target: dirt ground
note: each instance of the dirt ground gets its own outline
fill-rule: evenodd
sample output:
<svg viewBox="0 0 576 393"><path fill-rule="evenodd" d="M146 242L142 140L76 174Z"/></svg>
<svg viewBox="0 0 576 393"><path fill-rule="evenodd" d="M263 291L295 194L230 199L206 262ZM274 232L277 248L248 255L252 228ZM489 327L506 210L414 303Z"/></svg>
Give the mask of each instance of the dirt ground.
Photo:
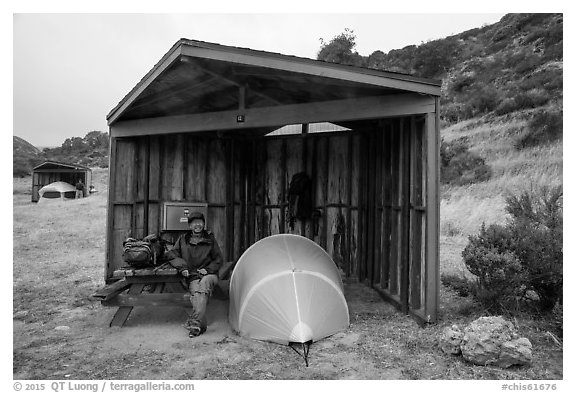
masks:
<svg viewBox="0 0 576 393"><path fill-rule="evenodd" d="M124 327L107 327L115 310L103 307L96 303L62 313L48 333L44 331L45 326L36 326L21 319L14 319L14 341L16 346L14 379L270 379L404 379L402 369L392 364L377 364L349 351L360 344L361 334L350 329L313 344L310 351L308 368L300 356L287 346L244 339L233 332L227 320L228 301L211 298L208 313L209 323L208 332L192 340L182 326L186 317L185 309L177 307L135 308ZM354 285L346 289L351 313L361 313L368 309L366 304L371 304L370 312L397 313L394 309L384 303L365 287Z"/></svg>
<svg viewBox="0 0 576 393"><path fill-rule="evenodd" d="M479 367L468 364L460 358L446 355L438 348L438 338L443 328L456 323L462 326L484 314L470 299L461 297L441 286L440 295L441 310L438 323L425 328L419 327L415 321L382 300L378 294L363 284L345 283L345 292L350 314L350 327L344 331L313 344L310 349L309 368L299 355L287 346L245 339L234 333L227 322L227 301L211 298L208 316L210 323L205 335L191 339L182 325L186 318L186 309L174 307L154 308L135 308L123 328L109 328L115 310L90 299L90 295L103 286L106 203L105 171L93 173L99 193L83 200L58 203L48 206L30 203L29 179L14 181L13 252L13 380L55 379L60 380L131 380L150 379L173 380L297 380L341 379L360 380L503 380L558 380L563 378L563 347L547 332L548 326L531 318L514 320L521 334L532 342L534 359L531 367L520 367L503 370L493 367ZM442 242L442 247L455 250L441 250L442 255L456 255L461 243ZM452 263L443 256L442 265Z"/></svg>

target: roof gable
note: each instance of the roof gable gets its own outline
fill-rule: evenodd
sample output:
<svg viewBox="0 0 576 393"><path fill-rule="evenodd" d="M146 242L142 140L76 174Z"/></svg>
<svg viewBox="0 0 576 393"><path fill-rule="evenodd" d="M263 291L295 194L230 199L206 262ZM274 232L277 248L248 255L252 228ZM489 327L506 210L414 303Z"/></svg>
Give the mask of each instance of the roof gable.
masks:
<svg viewBox="0 0 576 393"><path fill-rule="evenodd" d="M83 171L91 171L91 169L85 166L77 164L73 164L65 163L54 161L46 161L33 168L34 171L39 170L62 169L76 170Z"/></svg>
<svg viewBox="0 0 576 393"><path fill-rule="evenodd" d="M121 120L131 120L219 112L241 108L264 108L305 103L399 94L408 92L440 96L440 81L418 78L408 75L338 64L268 52L191 40L181 39L171 48L153 68L123 99L107 116L109 125Z"/></svg>

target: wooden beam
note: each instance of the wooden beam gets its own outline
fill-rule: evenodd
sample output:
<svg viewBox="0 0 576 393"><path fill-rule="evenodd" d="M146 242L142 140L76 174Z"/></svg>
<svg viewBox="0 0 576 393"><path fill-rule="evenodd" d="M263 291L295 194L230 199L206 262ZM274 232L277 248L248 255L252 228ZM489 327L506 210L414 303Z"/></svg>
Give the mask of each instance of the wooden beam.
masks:
<svg viewBox="0 0 576 393"><path fill-rule="evenodd" d="M346 139L348 139L347 154L348 165L347 172L347 201L348 205L346 213L346 252L345 260L346 266L346 276L350 277L352 273L352 246L351 248L352 240L352 201L353 181L354 155L354 136L351 132Z"/></svg>
<svg viewBox="0 0 576 393"><path fill-rule="evenodd" d="M241 50L227 51L189 45L184 45L181 49L184 56L224 61L226 62L285 71L301 74L330 78L370 85L416 92L426 94L440 95L440 86L435 83L426 82L407 76L368 70L352 67L345 67L317 62L312 60L293 57L281 56L262 52L252 51L245 53Z"/></svg>
<svg viewBox="0 0 576 393"><path fill-rule="evenodd" d="M246 93L247 87L256 95L261 97L274 103L281 104L281 102L274 98L266 94L262 93L253 87L246 83L234 80L223 74L215 72L194 62L188 57L182 57L181 61L201 72L203 72L211 76L222 80L232 85L244 90L244 94ZM242 110L243 106L239 105Z"/></svg>
<svg viewBox="0 0 576 393"><path fill-rule="evenodd" d="M431 113L435 111L434 97L408 94L403 95L383 96L322 102L245 109L245 122L237 122L238 110L224 111L187 115L171 116L122 121L117 122L110 128L111 136L116 137L155 134L165 134L189 132L231 130L257 128L289 124L349 120L374 119L407 115Z"/></svg>
<svg viewBox="0 0 576 393"><path fill-rule="evenodd" d="M239 86L239 92L238 107L239 111L244 111L246 108L246 86Z"/></svg>
<svg viewBox="0 0 576 393"><path fill-rule="evenodd" d="M112 271L110 271L110 265L113 253L111 249L115 246L119 247L119 245L115 245L113 239L114 206L113 202L115 199L115 187L116 165L117 154L116 150L117 146L116 138L111 137L109 145L109 160L108 177L107 208L106 241L105 273L105 280L107 281L112 275Z"/></svg>
<svg viewBox="0 0 576 393"><path fill-rule="evenodd" d="M401 164L402 181L401 203L401 233L400 281L400 296L403 312L408 313L409 309L409 286L410 248L410 188L411 182L410 163L411 159L410 155L411 139L411 118L402 119L401 150L402 163Z"/></svg>
<svg viewBox="0 0 576 393"><path fill-rule="evenodd" d="M125 290L131 284L127 282L125 278L117 281L100 289L90 296L95 300L108 300L114 297Z"/></svg>
<svg viewBox="0 0 576 393"><path fill-rule="evenodd" d="M425 266L426 281L425 282L425 309L427 322L434 322L437 318L439 299L439 232L440 214L439 187L440 166L439 162L440 150L440 138L438 113L434 114L426 114L425 125L426 169L426 204L427 208L426 217L426 248L425 253L426 257Z"/></svg>
<svg viewBox="0 0 576 393"><path fill-rule="evenodd" d="M128 106L134 102L142 93L155 79L172 65L181 56L180 48L175 46L163 57L160 61L132 90L109 114L107 118L109 125L115 122L118 117L126 110Z"/></svg>
<svg viewBox="0 0 576 393"><path fill-rule="evenodd" d="M121 294L109 300L101 302L105 306L118 306L122 309L131 309L136 306L162 306L166 307L173 306L178 306L185 307L190 305L190 294L186 293L153 293L149 294L138 294L134 295L130 294ZM111 324L111 326L117 325L122 326L119 324Z"/></svg>
<svg viewBox="0 0 576 393"><path fill-rule="evenodd" d="M150 136L145 136L145 154L144 163L145 167L144 188L144 203L143 210L144 208L143 223L143 235L147 236L149 232L149 197L150 175Z"/></svg>
<svg viewBox="0 0 576 393"><path fill-rule="evenodd" d="M281 198L280 206L279 229L279 233L283 234L287 232L286 229L285 216L286 218L286 203L287 199L286 194L286 183L290 179L286 179L287 175L287 146L286 139L282 139L281 143L280 164L282 173L281 174L280 192Z"/></svg>

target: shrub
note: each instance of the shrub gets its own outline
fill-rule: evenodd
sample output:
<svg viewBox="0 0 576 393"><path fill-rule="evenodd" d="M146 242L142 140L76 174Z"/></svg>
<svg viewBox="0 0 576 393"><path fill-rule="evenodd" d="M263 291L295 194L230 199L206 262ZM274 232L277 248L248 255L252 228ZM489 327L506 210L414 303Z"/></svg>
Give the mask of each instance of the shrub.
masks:
<svg viewBox="0 0 576 393"><path fill-rule="evenodd" d="M447 274L443 273L441 276L441 283L446 287L451 289L457 293L461 297L468 297L471 292L471 284L467 278L453 274Z"/></svg>
<svg viewBox="0 0 576 393"><path fill-rule="evenodd" d="M468 150L467 140L464 137L448 143L442 141L440 155L441 153L441 183L448 184L462 185L485 181L491 177L491 170L489 166L485 164L484 159Z"/></svg>
<svg viewBox="0 0 576 393"><path fill-rule="evenodd" d="M552 188L544 187L532 194L525 192L519 196L511 196L507 198L507 212L513 217L510 226L514 241L511 248L521 261L528 275L529 285L539 296L541 309L545 311L551 311L562 295L563 279L562 273L563 245L562 241L563 229L563 189L559 186Z"/></svg>
<svg viewBox="0 0 576 393"><path fill-rule="evenodd" d="M477 278L473 294L482 304L495 311L500 311L517 300L529 290L534 291L538 296L540 309L547 312L552 311L557 303L562 300L562 288L563 284L562 271L562 199L563 195L561 186L549 189L545 187L534 193L523 192L520 196L508 196L506 211L512 216L506 226L498 225L482 226L478 235L469 237L469 242L462 254L466 267Z"/></svg>
<svg viewBox="0 0 576 393"><path fill-rule="evenodd" d="M514 98L508 97L503 100L500 103L496 108L495 110L495 114L499 116L516 111L517 110L517 106L516 101Z"/></svg>
<svg viewBox="0 0 576 393"><path fill-rule="evenodd" d="M492 86L480 86L477 84L470 88L469 94L467 94L466 105L463 107L464 117L469 118L487 113L493 111L501 100L500 93L497 89Z"/></svg>
<svg viewBox="0 0 576 393"><path fill-rule="evenodd" d="M524 289L523 285L526 280L523 268L519 260L514 253L510 251L512 243L511 232L505 227L494 224L487 227L483 224L478 236L469 236L469 243L465 248L462 254L465 265L470 272L477 277L473 290L474 295L483 305L496 312L501 311L517 297L522 295Z"/></svg>
<svg viewBox="0 0 576 393"><path fill-rule="evenodd" d="M524 148L531 147L553 142L562 138L563 124L562 111L556 112L543 111L536 114L528 123L527 127L515 142L516 149L520 150Z"/></svg>

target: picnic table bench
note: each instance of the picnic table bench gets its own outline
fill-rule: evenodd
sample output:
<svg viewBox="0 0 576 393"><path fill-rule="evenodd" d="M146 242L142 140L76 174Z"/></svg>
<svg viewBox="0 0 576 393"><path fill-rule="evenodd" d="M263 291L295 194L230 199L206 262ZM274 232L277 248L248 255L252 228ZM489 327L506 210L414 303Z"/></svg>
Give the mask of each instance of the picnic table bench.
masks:
<svg viewBox="0 0 576 393"><path fill-rule="evenodd" d="M92 300L99 300L104 307L119 307L110 323L110 327L117 326L122 328L134 307L139 306L149 307L154 306L172 306L191 307L190 296L182 277L175 268L170 266L157 268L137 268L125 267L114 271L112 278L117 280L95 292L92 296ZM219 297L228 296L227 288L229 281L225 279L233 266L234 262L227 262L220 268L219 275L220 282L215 291L220 292Z"/></svg>

